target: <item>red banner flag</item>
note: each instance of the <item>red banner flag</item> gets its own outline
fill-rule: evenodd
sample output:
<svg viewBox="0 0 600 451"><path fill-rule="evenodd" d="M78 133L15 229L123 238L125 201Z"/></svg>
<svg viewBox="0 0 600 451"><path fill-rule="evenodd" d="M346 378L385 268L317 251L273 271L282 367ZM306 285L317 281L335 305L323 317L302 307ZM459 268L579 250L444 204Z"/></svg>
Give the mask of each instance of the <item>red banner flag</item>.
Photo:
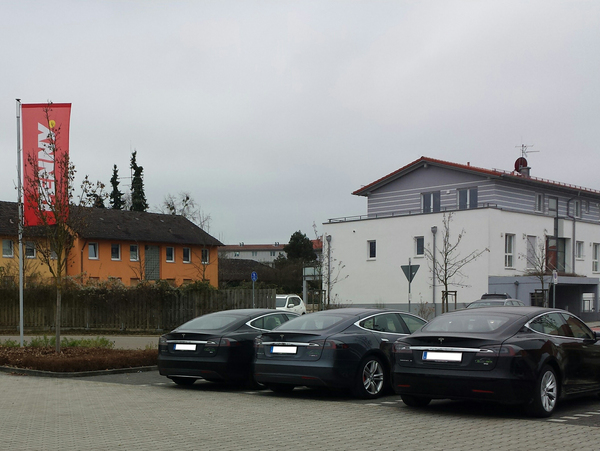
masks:
<svg viewBox="0 0 600 451"><path fill-rule="evenodd" d="M24 186L24 226L56 224L57 215L65 219L68 215L69 153L69 128L71 104L22 104L22 111Z"/></svg>

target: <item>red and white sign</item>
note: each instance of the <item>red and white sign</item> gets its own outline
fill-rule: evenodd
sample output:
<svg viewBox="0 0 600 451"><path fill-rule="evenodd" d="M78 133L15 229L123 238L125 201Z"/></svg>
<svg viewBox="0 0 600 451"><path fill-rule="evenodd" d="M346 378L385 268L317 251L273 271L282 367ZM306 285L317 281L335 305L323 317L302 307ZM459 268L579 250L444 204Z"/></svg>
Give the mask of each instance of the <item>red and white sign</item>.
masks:
<svg viewBox="0 0 600 451"><path fill-rule="evenodd" d="M24 186L24 226L56 224L55 214L68 215L68 176L69 130L71 104L22 104L22 111Z"/></svg>

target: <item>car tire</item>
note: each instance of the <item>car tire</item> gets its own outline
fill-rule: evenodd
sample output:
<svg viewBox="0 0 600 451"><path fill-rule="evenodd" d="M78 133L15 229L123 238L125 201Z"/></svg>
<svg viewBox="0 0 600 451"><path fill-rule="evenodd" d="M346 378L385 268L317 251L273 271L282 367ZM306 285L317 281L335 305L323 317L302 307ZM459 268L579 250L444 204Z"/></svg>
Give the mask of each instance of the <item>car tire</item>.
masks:
<svg viewBox="0 0 600 451"><path fill-rule="evenodd" d="M272 391L276 393L289 393L293 391L295 387L294 385L286 384L268 384L267 387Z"/></svg>
<svg viewBox="0 0 600 451"><path fill-rule="evenodd" d="M379 357L372 355L366 357L360 362L356 377L355 385L353 391L354 396L364 399L375 399L382 395L388 384L388 372Z"/></svg>
<svg viewBox="0 0 600 451"><path fill-rule="evenodd" d="M543 418L551 416L555 408L559 393L558 382L555 370L550 365L544 365L536 381L534 388L533 397L531 401L527 406L527 413L531 416Z"/></svg>
<svg viewBox="0 0 600 451"><path fill-rule="evenodd" d="M192 378L182 377L171 377L171 380L178 385L187 386L191 385L195 383L196 379Z"/></svg>
<svg viewBox="0 0 600 451"><path fill-rule="evenodd" d="M415 408L422 408L428 406L432 399L428 397L418 396L408 394L404 394L400 396L402 400L407 406Z"/></svg>

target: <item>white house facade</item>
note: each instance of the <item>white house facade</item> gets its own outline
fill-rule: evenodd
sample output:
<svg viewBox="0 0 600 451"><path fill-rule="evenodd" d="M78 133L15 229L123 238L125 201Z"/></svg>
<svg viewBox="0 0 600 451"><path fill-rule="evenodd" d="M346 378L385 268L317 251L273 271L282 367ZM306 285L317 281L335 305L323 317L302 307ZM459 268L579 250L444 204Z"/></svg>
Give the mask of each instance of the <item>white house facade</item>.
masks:
<svg viewBox="0 0 600 451"><path fill-rule="evenodd" d="M481 255L461 268L448 288L450 309L461 307L487 293L505 293L530 305L546 304L571 310L586 320L598 318L598 296L600 280L600 191L553 182L530 176L524 158L513 172L479 168L424 157L354 192L367 198L367 215L333 219L324 224L324 264L330 268L323 286L332 302L362 306L400 307L415 312L422 303L440 313L444 287L434 278L432 257L443 262L444 220L448 221L449 243L455 244L460 233L464 234L453 258L460 259L473 253ZM419 267L410 285L402 269L408 262ZM541 274L546 272L542 295ZM557 277L553 286L553 269Z"/></svg>

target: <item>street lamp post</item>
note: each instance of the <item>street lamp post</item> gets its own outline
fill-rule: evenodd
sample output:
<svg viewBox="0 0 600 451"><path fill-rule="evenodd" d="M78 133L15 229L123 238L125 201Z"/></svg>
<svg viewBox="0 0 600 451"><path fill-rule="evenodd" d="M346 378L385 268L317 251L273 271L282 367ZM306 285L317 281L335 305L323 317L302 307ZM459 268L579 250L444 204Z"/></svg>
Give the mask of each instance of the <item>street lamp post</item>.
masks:
<svg viewBox="0 0 600 451"><path fill-rule="evenodd" d="M331 286L330 282L331 268L331 244L332 236L330 235L326 235L327 247L327 304L330 305L330 294Z"/></svg>

